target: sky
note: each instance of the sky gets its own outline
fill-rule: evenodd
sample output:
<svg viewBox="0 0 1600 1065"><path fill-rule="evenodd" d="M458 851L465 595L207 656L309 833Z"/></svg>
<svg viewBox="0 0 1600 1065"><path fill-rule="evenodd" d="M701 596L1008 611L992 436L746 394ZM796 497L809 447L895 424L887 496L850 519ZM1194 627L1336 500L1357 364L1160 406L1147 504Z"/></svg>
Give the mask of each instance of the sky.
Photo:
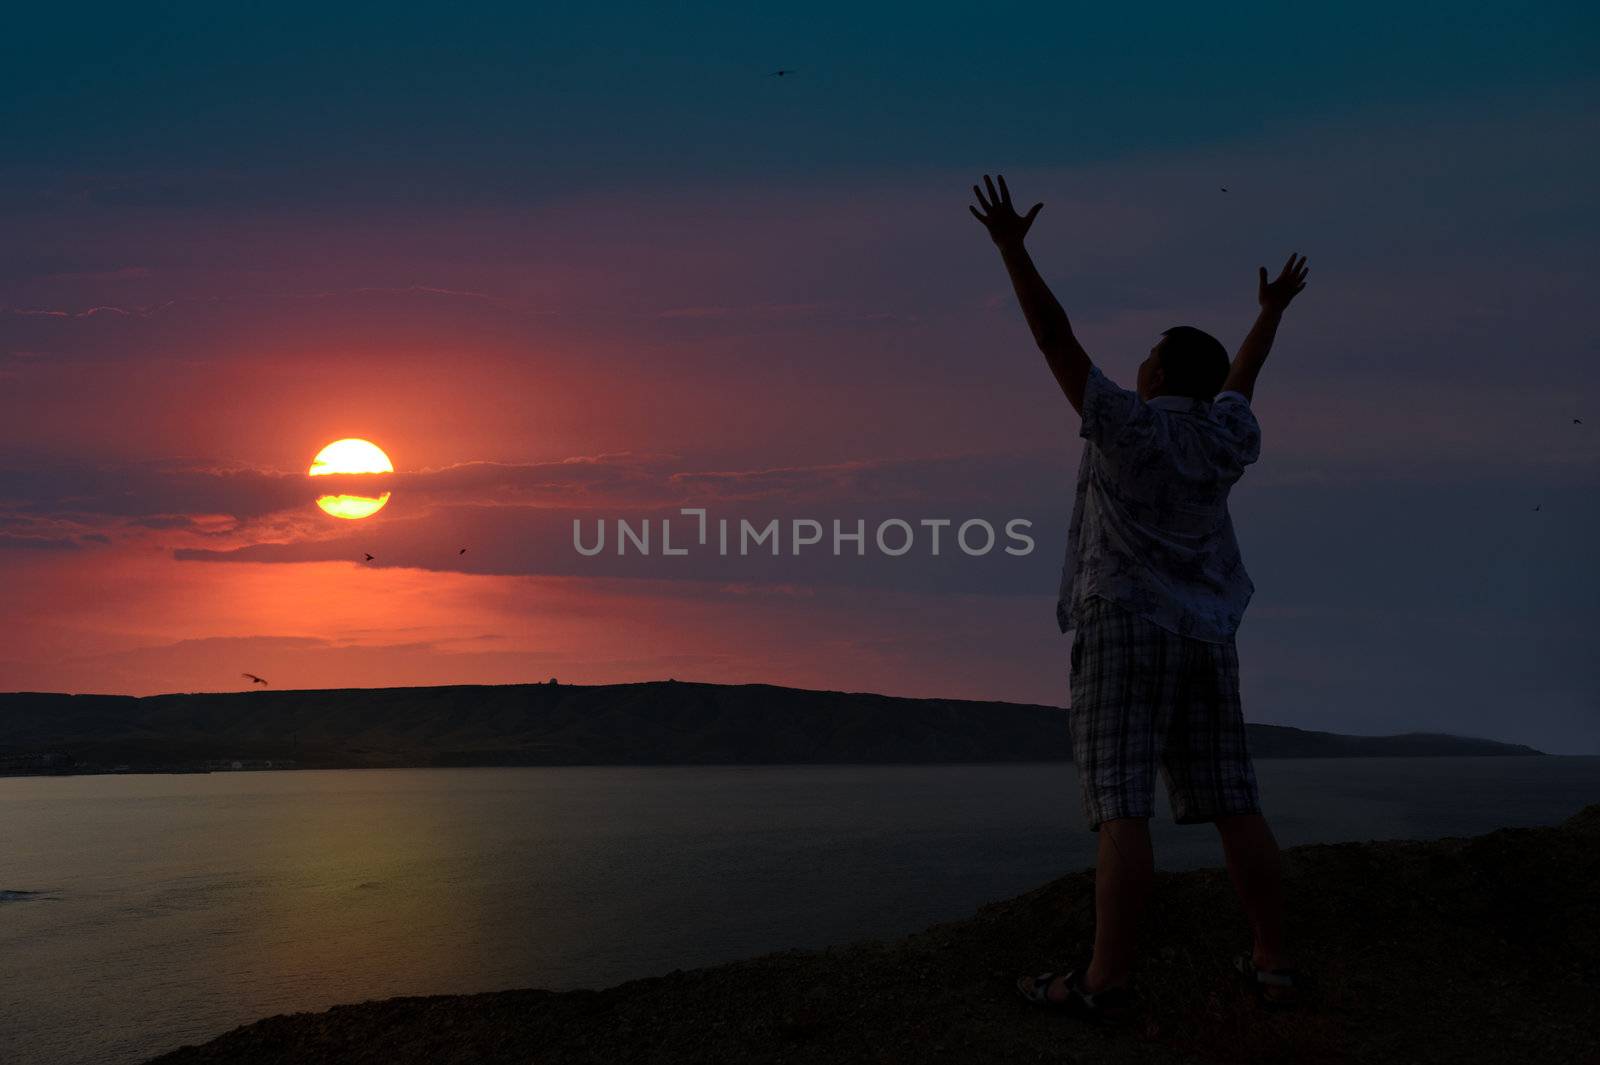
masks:
<svg viewBox="0 0 1600 1065"><path fill-rule="evenodd" d="M146 693L237 689L246 670L284 688L664 678L1067 704L1068 649L1053 610L1079 449L1078 419L1044 367L989 238L967 209L981 175L1003 173L1020 207L1043 202L1028 245L1095 363L1126 388L1162 328L1193 323L1235 348L1255 315L1255 269L1303 252L1312 269L1255 392L1263 455L1232 492L1231 510L1255 593L1238 635L1246 719L1348 733L1453 732L1527 743L1554 753L1600 754L1599 587L1592 532L1600 513L1600 344L1593 317L1600 119L1592 60L1600 19L1588 5L1461 5L1445 19L1399 6L1079 5L531 6L173 5L20 11L0 54L0 690ZM696 529L681 507L737 522L865 522L868 555L734 553L614 554L616 523L671 520L675 545ZM395 463L385 509L357 522L323 515L305 471L322 445L345 436L374 440ZM971 521L1028 521L1030 553L877 552L871 531L887 519ZM614 537L593 557L574 549L573 523Z"/></svg>

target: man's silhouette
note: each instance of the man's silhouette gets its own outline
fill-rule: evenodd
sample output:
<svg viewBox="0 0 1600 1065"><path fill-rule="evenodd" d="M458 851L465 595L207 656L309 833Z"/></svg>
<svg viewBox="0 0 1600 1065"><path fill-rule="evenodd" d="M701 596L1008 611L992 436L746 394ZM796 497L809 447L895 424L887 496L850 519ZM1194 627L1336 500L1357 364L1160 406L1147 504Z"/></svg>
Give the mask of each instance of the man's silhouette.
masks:
<svg viewBox="0 0 1600 1065"><path fill-rule="evenodd" d="M1155 772L1160 765L1175 821L1217 825L1231 878L1253 930L1253 949L1234 964L1262 997L1280 1002L1292 996L1294 979L1283 941L1283 910L1278 848L1261 810L1240 707L1235 633L1254 588L1243 566L1227 507L1228 491L1259 454L1260 431L1249 402L1284 309L1305 284L1305 260L1292 254L1276 281L1259 272L1260 315L1231 364L1219 341L1191 326L1169 328L1138 368L1136 393L1119 388L1093 365L1022 243L1042 203L1019 218L1002 176L998 193L986 174L987 197L973 185L983 212L970 207L1000 250L1030 328L1064 394L1081 416L1084 442L1057 613L1062 631L1076 630L1071 645L1071 722L1074 757L1088 827L1098 833L1093 957L1074 971L1019 978L1018 989L1031 1001L1106 1020L1129 1015L1136 928L1154 874L1149 828Z"/></svg>

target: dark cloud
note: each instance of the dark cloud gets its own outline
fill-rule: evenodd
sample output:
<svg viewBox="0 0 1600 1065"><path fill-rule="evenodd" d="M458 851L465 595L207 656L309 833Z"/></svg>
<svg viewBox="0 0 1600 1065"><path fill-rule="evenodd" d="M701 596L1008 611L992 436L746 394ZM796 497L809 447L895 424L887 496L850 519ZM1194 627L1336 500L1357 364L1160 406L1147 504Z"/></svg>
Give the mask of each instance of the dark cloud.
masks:
<svg viewBox="0 0 1600 1065"><path fill-rule="evenodd" d="M81 546L76 540L69 538L52 538L29 536L21 536L8 533L0 533L0 550L71 550Z"/></svg>
<svg viewBox="0 0 1600 1065"><path fill-rule="evenodd" d="M43 519L105 516L147 529L184 528L198 516L225 515L241 522L303 508L318 494L401 492L415 509L446 505L543 505L569 508L608 505L619 509L760 500L788 503L898 502L955 500L969 504L1019 502L1036 493L1041 480L1059 476L1059 459L1037 454L861 461L779 469L684 471L681 458L668 454L619 452L539 463L472 462L389 475L330 475L311 479L303 473L174 461L92 466L66 465L0 469L0 511Z"/></svg>

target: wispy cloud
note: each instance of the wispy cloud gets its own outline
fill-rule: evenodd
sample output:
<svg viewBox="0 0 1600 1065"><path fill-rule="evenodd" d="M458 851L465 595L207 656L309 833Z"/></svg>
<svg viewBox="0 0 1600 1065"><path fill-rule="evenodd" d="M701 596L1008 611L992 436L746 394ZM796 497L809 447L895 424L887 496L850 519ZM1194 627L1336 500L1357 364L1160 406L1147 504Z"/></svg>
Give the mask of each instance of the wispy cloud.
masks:
<svg viewBox="0 0 1600 1065"><path fill-rule="evenodd" d="M151 276L151 270L144 266L126 266L112 269L58 272L44 275L43 279L47 281L107 282L113 282L144 279Z"/></svg>

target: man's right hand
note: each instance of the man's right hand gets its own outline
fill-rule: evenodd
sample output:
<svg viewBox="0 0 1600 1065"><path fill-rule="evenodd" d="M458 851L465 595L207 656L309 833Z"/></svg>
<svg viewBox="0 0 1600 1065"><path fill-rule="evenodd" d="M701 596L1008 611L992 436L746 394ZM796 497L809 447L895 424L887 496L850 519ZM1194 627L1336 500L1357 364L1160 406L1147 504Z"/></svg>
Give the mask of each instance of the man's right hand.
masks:
<svg viewBox="0 0 1600 1065"><path fill-rule="evenodd" d="M1266 267L1259 267L1259 280L1258 299L1262 309L1281 313L1298 293L1304 289L1308 271L1305 258L1292 252L1277 279L1269 282Z"/></svg>

